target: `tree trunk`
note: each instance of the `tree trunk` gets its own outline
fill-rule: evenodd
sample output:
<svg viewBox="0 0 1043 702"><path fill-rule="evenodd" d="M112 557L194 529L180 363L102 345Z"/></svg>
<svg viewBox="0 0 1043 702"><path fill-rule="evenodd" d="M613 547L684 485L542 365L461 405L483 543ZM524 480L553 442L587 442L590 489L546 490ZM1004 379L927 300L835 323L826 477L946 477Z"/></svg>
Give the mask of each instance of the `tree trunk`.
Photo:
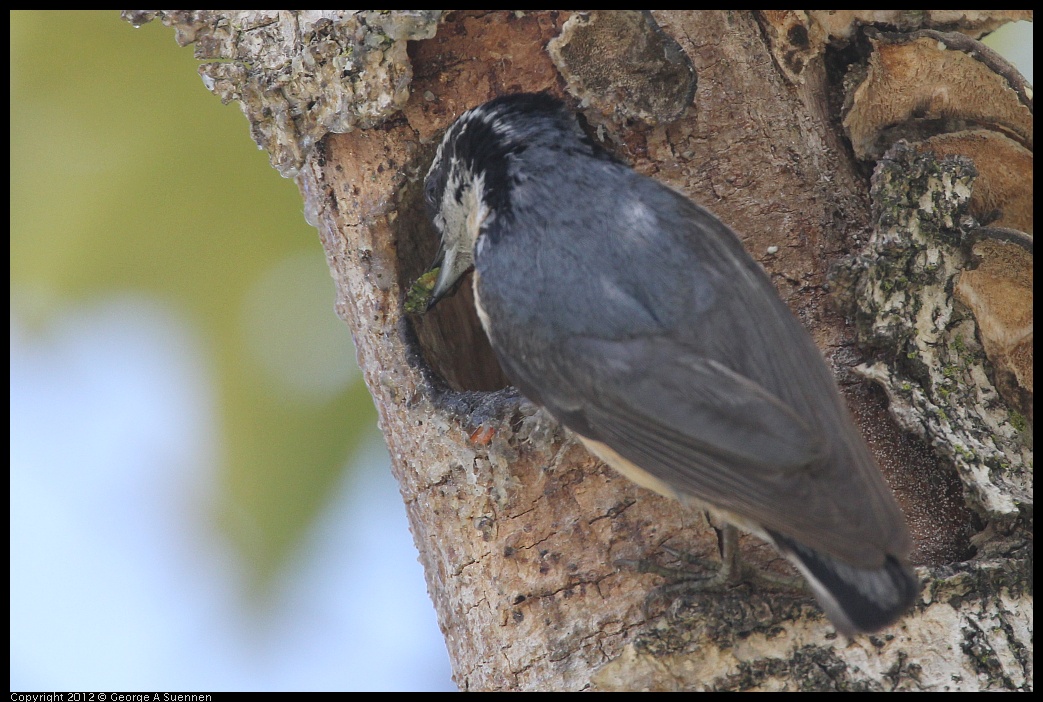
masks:
<svg viewBox="0 0 1043 702"><path fill-rule="evenodd" d="M257 138L284 174L296 175L310 222L318 228L338 290L337 311L352 329L460 688L473 690L1030 689L1031 681L1030 531L1031 527L1031 186L1031 98L1016 74L972 40L1011 17L991 12L568 12L334 13L219 14L183 11L161 15L203 57L237 60L201 66L205 81L225 99L240 99ZM438 238L424 211L421 185L441 131L466 109L503 93L543 90L566 96L609 148L635 168L687 194L735 229L821 347L909 520L925 585L921 601L903 621L877 636L838 637L808 594L747 584L718 593L677 592L642 562L681 568L676 551L714 558L717 539L706 518L617 477L507 386L474 312L469 285L423 318L403 312L404 293L434 257ZM788 569L770 546L743 537L743 557L769 569ZM995 174L985 163L1002 152Z"/></svg>

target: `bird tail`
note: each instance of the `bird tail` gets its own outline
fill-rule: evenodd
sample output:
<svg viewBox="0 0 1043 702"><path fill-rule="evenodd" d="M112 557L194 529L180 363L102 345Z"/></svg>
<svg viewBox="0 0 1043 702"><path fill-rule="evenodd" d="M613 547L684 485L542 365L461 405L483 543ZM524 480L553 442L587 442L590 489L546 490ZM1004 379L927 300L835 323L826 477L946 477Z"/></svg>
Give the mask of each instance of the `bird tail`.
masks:
<svg viewBox="0 0 1043 702"><path fill-rule="evenodd" d="M860 633L877 631L893 623L912 605L920 591L920 582L909 566L889 554L880 568L858 568L816 551L780 535L771 533L779 551L791 561L807 580L825 612L838 631L850 637Z"/></svg>

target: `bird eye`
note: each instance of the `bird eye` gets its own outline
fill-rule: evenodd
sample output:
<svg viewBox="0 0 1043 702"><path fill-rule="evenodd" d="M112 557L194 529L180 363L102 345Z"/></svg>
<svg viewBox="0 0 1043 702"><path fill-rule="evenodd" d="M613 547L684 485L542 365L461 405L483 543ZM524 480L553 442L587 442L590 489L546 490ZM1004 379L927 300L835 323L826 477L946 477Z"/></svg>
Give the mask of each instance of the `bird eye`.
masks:
<svg viewBox="0 0 1043 702"><path fill-rule="evenodd" d="M437 187L433 179L429 179L425 184L425 191L424 195L426 201L429 206L434 207L436 203L435 202Z"/></svg>

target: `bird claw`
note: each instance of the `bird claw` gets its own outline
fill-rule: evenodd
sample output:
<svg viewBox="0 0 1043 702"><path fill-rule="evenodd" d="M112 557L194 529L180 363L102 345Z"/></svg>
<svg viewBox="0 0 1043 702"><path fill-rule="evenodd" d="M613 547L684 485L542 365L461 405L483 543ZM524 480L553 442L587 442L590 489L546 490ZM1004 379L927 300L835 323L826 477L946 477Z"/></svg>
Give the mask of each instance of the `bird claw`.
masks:
<svg viewBox="0 0 1043 702"><path fill-rule="evenodd" d="M756 585L772 589L783 588L803 592L809 591L803 578L776 573L742 562L739 554L736 531L730 525L718 530L721 558L719 562L665 546L661 547L665 553L686 564L699 567L697 571L685 568L668 567L646 559L621 559L616 561L617 567L628 567L642 573L651 573L671 581L660 586L650 593L644 607L647 616L652 601L665 596L673 597L685 593L727 590L742 585Z"/></svg>

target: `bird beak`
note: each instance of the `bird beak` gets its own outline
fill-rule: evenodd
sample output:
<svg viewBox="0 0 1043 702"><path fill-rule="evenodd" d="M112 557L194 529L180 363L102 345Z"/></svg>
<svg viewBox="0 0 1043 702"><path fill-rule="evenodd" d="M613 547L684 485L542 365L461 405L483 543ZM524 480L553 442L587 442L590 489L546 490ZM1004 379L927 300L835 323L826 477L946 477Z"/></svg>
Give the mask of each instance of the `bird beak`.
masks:
<svg viewBox="0 0 1043 702"><path fill-rule="evenodd" d="M439 268L438 278L431 293L427 307L427 311L435 306L442 298L448 296L462 277L473 264L469 257L460 256L457 250L445 247L443 242L436 260L429 271Z"/></svg>

